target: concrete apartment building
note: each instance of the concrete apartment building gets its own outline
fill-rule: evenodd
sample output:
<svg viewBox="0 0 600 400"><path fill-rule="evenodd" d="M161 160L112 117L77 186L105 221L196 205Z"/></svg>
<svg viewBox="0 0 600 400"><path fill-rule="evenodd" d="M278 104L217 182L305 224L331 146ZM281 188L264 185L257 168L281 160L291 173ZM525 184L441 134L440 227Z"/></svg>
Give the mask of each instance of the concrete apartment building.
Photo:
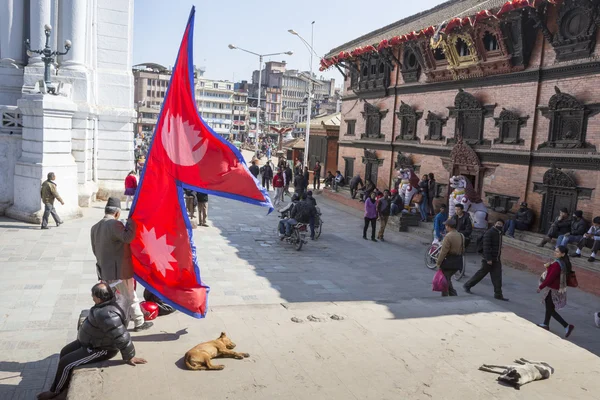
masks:
<svg viewBox="0 0 600 400"><path fill-rule="evenodd" d="M247 125L245 121L248 119L247 102L247 93L234 93L234 82L209 79L203 76L204 70L200 69L195 72L195 99L200 115L216 133L227 137L231 135L247 133ZM135 133L153 134L161 105L164 100L171 75L171 70L161 65L152 63L147 63L134 66L133 73L135 81L134 98L137 114Z"/></svg>

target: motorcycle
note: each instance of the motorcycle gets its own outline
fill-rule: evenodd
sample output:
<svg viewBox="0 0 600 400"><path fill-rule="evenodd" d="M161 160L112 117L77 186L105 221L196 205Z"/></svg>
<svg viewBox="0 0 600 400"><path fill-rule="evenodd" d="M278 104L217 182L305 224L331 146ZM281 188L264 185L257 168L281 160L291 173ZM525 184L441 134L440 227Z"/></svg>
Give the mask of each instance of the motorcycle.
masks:
<svg viewBox="0 0 600 400"><path fill-rule="evenodd" d="M292 228L290 236L285 236L282 240L293 245L297 251L301 250L303 245L307 243L306 237L308 230L308 224L302 223L296 223ZM280 214L280 219L284 219L286 218L285 214Z"/></svg>

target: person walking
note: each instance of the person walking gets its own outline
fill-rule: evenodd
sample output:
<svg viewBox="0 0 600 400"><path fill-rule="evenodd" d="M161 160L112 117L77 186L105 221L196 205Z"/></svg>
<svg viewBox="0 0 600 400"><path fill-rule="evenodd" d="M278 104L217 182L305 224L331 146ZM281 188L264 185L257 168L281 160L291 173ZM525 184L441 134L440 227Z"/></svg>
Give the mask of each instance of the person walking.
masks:
<svg viewBox="0 0 600 400"><path fill-rule="evenodd" d="M293 179L293 172L290 166L286 164L286 167L284 171L284 176L285 180L284 185L284 194L290 197L291 197L291 193L289 191L290 184L292 183Z"/></svg>
<svg viewBox="0 0 600 400"><path fill-rule="evenodd" d="M278 168L277 172L273 179L273 186L275 190L274 203L272 204L276 207L281 203L283 199L284 181L284 175L281 169L282 168Z"/></svg>
<svg viewBox="0 0 600 400"><path fill-rule="evenodd" d="M55 183L56 177L52 171L47 174L47 180L42 183L41 190L41 199L45 207L41 225L41 229L48 229L48 219L51 214L58 228L63 222L56 212L54 205L54 201L57 200L64 206L64 202L60 196L56 188L57 184Z"/></svg>
<svg viewBox="0 0 600 400"><path fill-rule="evenodd" d="M317 161L314 168L313 173L313 189L319 190L320 188L321 167L320 163Z"/></svg>
<svg viewBox="0 0 600 400"><path fill-rule="evenodd" d="M419 193L423 196L419 204L419 209L421 216L421 222L427 222L428 214L428 201L429 181L427 175L423 175L422 179L419 183Z"/></svg>
<svg viewBox="0 0 600 400"><path fill-rule="evenodd" d="M463 288L467 293L471 293L471 288L477 285L489 272L494 289L494 298L499 300L508 301L503 295L502 290L502 265L501 261L502 239L502 234L504 226L504 222L501 218L495 222L494 226L486 231L482 239L482 253L481 268L464 284Z"/></svg>
<svg viewBox="0 0 600 400"><path fill-rule="evenodd" d="M465 239L463 235L456 230L456 220L450 219L445 221L445 226L446 234L442 242L441 248L437 260L436 265L443 273L448 283L448 290L441 293L443 297L452 296L457 296L457 293L452 284L452 277L457 271L461 269L463 265L463 261L465 245Z"/></svg>
<svg viewBox="0 0 600 400"><path fill-rule="evenodd" d="M391 203L390 192L386 189L383 196L377 203L377 210L378 216L380 223L380 227L377 238L381 241L385 241L384 238L384 233L389 217L391 213Z"/></svg>
<svg viewBox="0 0 600 400"><path fill-rule="evenodd" d="M267 161L267 162L260 170L262 177L262 186L266 188L268 192L270 189L270 185L273 178L273 170L271 166L270 160Z"/></svg>
<svg viewBox="0 0 600 400"><path fill-rule="evenodd" d="M374 192L372 192L369 198L368 197L365 201L364 226L363 231L363 239L367 240L367 232L369 224L371 225L371 240L377 243L377 239L375 237L376 225L377 217L376 200L376 196Z"/></svg>
<svg viewBox="0 0 600 400"><path fill-rule="evenodd" d="M134 171L130 171L128 175L125 179L124 186L125 184L125 190L124 194L126 197L126 210L130 210L129 205L132 200L137 188L138 184L136 176Z"/></svg>
<svg viewBox="0 0 600 400"><path fill-rule="evenodd" d="M251 165L249 168L250 171L253 176L257 179L260 171L259 167L257 165L257 160L252 160Z"/></svg>
<svg viewBox="0 0 600 400"><path fill-rule="evenodd" d="M429 173L428 176L429 176L428 185L428 198L427 196L428 203L428 207L429 215L433 217L434 215L433 199L436 197L437 193L437 186L435 178L433 173Z"/></svg>
<svg viewBox="0 0 600 400"><path fill-rule="evenodd" d="M295 176L294 181L294 189L296 194L298 194L299 198L302 199L303 197L304 192L305 188L305 182L304 177L300 172Z"/></svg>
<svg viewBox="0 0 600 400"><path fill-rule="evenodd" d="M208 201L208 194L201 192L196 191L196 197L198 205L199 217L199 223L198 221L199 226L208 227L207 221Z"/></svg>
<svg viewBox="0 0 600 400"><path fill-rule="evenodd" d="M310 179L310 174L309 169L308 167L304 167L303 177L304 179L304 189L305 193L307 191Z"/></svg>
<svg viewBox="0 0 600 400"><path fill-rule="evenodd" d="M543 301L545 305L545 313L544 322L537 325L544 329L549 330L550 319L553 318L565 328L565 338L569 338L575 327L572 325L568 324L556 310L560 310L566 305L567 301L566 291L567 287L567 275L573 271L566 246L557 246L554 252L555 260L551 263L545 263L546 270L540 278L540 283L536 293L542 293Z"/></svg>
<svg viewBox="0 0 600 400"><path fill-rule="evenodd" d="M445 223L448 218L447 208L445 204L440 205L440 209L439 213L435 216L434 221L433 241L432 244L436 244L441 242L445 233Z"/></svg>
<svg viewBox="0 0 600 400"><path fill-rule="evenodd" d="M123 298L126 317L126 325L129 320L133 320L136 332L150 328L154 323L144 321L144 316L140 308L139 300L135 291L133 273L132 257L129 244L135 239L136 225L133 219L128 219L126 226L119 219L121 211L119 198L110 197L106 205L104 218L91 228L91 239L92 251L96 258L96 268L99 280L103 281L114 287Z"/></svg>

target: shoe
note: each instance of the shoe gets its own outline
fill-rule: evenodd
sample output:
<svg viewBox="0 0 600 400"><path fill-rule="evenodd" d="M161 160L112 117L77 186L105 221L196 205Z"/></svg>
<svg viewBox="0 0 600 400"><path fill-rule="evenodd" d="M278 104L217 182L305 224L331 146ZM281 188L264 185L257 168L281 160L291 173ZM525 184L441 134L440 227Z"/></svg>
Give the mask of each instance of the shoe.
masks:
<svg viewBox="0 0 600 400"><path fill-rule="evenodd" d="M536 246L541 247L545 247L546 243L548 243L548 241L544 240L543 240Z"/></svg>
<svg viewBox="0 0 600 400"><path fill-rule="evenodd" d="M514 239L514 235L505 235L508 237Z"/></svg>
<svg viewBox="0 0 600 400"><path fill-rule="evenodd" d="M285 235L281 235L283 236L280 236L280 241L283 241L284 240L286 236Z"/></svg>
<svg viewBox="0 0 600 400"><path fill-rule="evenodd" d="M377 239L373 238L371 238L371 241L376 242L377 242Z"/></svg>
<svg viewBox="0 0 600 400"><path fill-rule="evenodd" d="M56 224L57 228L58 227L64 223L65 222L61 221L57 223Z"/></svg>
<svg viewBox="0 0 600 400"><path fill-rule="evenodd" d="M465 285L463 285L463 288L466 293L471 294L472 294L471 290L470 289L472 288L468 287L465 283Z"/></svg>
<svg viewBox="0 0 600 400"><path fill-rule="evenodd" d="M139 326L134 328L134 331L137 332L149 329L150 328L154 325L153 324L152 322L144 322L143 324Z"/></svg>
<svg viewBox="0 0 600 400"><path fill-rule="evenodd" d="M544 324L537 324L537 326L548 331L549 331L549 326Z"/></svg>
<svg viewBox="0 0 600 400"><path fill-rule="evenodd" d="M42 230L49 229L47 226L41 226L41 228Z"/></svg>
<svg viewBox="0 0 600 400"><path fill-rule="evenodd" d="M570 336L574 329L575 328L574 325L568 325L568 328L567 326L566 331L565 338L568 338Z"/></svg>
<svg viewBox="0 0 600 400"><path fill-rule="evenodd" d="M313 237L309 238L314 241L316 239Z"/></svg>
<svg viewBox="0 0 600 400"><path fill-rule="evenodd" d="M587 261L590 262L594 262L596 260L595 257L589 257Z"/></svg>
<svg viewBox="0 0 600 400"><path fill-rule="evenodd" d="M573 253L569 255L569 257L574 258L580 258L581 256L581 254Z"/></svg>
<svg viewBox="0 0 600 400"><path fill-rule="evenodd" d="M365 240L368 240L366 236L363 236L364 241Z"/></svg>
<svg viewBox="0 0 600 400"><path fill-rule="evenodd" d="M494 295L494 298L498 300L505 301L509 301L509 299L504 297L505 296L499 295L501 296Z"/></svg>
<svg viewBox="0 0 600 400"><path fill-rule="evenodd" d="M384 238L383 237L379 239L380 241L385 242Z"/></svg>
<svg viewBox="0 0 600 400"><path fill-rule="evenodd" d="M209 227L209 225L205 223L204 223L200 225L204 227Z"/></svg>

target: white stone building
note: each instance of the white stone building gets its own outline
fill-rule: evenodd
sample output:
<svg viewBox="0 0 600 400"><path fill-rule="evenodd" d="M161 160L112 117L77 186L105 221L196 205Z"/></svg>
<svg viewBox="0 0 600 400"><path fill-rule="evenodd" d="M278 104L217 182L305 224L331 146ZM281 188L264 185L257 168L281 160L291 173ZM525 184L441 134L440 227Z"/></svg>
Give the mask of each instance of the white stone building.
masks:
<svg viewBox="0 0 600 400"><path fill-rule="evenodd" d="M234 98L234 83L229 81L215 80L209 79L204 77L197 71L196 85L196 92L195 96L198 109L201 116L212 128L215 132L223 136L227 137L232 134Z"/></svg>
<svg viewBox="0 0 600 400"><path fill-rule="evenodd" d="M132 58L133 0L0 0L0 213L29 222L39 222L42 209L39 193L40 185L50 171L56 172L59 191L65 201L65 206L57 205L58 212L64 219L80 215L79 206L87 206L96 195L100 197L122 193L124 177L133 167L133 124L135 117L133 94ZM40 94L38 81L43 78L44 65L39 55L27 57L23 40L30 39L32 49L43 49L46 39L44 28L47 24L51 26L49 45L54 50L64 50L65 39L73 43L67 55L58 58L52 71L52 81L62 84L58 95Z"/></svg>

